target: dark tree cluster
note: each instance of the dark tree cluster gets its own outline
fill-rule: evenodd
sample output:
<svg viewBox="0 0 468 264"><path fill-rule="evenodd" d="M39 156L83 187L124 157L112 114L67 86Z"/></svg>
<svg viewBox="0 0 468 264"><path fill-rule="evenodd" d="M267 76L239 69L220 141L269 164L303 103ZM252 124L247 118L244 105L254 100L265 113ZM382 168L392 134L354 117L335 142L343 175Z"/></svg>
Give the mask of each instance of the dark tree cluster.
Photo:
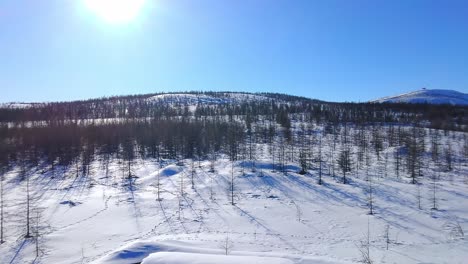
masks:
<svg viewBox="0 0 468 264"><path fill-rule="evenodd" d="M239 146L244 139L243 129L239 123L234 123L206 120L200 121L199 120L153 120L81 126L73 123L67 124L31 127L17 127L9 128L5 126L0 128L0 166L7 167L16 164L29 164L34 167L41 164L54 167L58 165L63 166L79 165L78 171L84 174L89 173L89 164L99 156L106 163L112 158L118 158L130 163L137 158L171 159L192 158L206 158L210 153L222 151L229 154L233 159L237 158Z"/></svg>

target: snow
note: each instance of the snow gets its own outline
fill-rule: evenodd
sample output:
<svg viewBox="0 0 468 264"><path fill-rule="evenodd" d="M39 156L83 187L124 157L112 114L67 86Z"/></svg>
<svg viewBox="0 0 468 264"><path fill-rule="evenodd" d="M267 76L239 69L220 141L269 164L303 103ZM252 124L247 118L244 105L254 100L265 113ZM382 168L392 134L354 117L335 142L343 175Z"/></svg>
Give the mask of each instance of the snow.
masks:
<svg viewBox="0 0 468 264"><path fill-rule="evenodd" d="M423 168L423 175L440 175L437 194L439 210L431 210L431 186L428 177L421 179L421 185L411 185L405 174L399 178L393 174L392 148L386 148L390 158L387 178L381 175L382 160L373 159L368 169L374 180L375 215L368 215L366 170L354 171L349 175L349 184L340 184L340 177L333 178L325 164L323 186L317 184L317 170L311 170L310 174L300 175L296 164L289 164L287 174L272 170L272 162L267 154L267 145L257 145L258 157L255 171L251 171L249 161L233 163L236 178L235 205L231 205L228 190L232 163L223 156L215 162L215 173L210 173L210 161L195 162L194 188L191 184L191 160L174 161L165 159L161 166L154 160L138 160L134 166L135 180L133 188L129 187L118 161L111 162L108 176L98 161L93 162L90 176L76 178L74 172L58 167L54 174L45 168L34 168L30 173L35 203L32 207L41 209L43 227L40 240L41 254L39 263L71 264L76 263L110 264L151 263L299 263L309 264L360 263L358 245L366 236L368 222L370 229L371 255L376 263L465 263L468 258L468 240L453 231L457 224L466 232L468 228L468 164L458 161L452 172L440 171L432 165ZM32 263L35 257L33 240L24 240L24 183L18 180L19 168L6 174L6 243L0 246L0 263ZM442 141L451 142L455 152L459 153L461 133L453 132ZM161 182L161 201L156 201L156 185L158 174ZM384 231L388 225L390 229L390 245L387 251ZM418 208L416 197L417 186L420 186L422 209ZM228 255L224 255L223 244L228 239L232 247ZM324 153L328 153L332 137L324 139ZM180 194L182 181L184 193ZM460 160L456 153L454 160Z"/></svg>
<svg viewBox="0 0 468 264"><path fill-rule="evenodd" d="M143 263L230 263L274 263L287 264L294 263L289 260L283 258L250 256L246 255L223 255L222 250L216 249L208 249L198 248L193 245L176 241L163 242L145 241L140 241L126 246L98 261L101 264L137 263L143 261Z"/></svg>
<svg viewBox="0 0 468 264"><path fill-rule="evenodd" d="M143 260L142 264L184 264L188 263L197 264L217 264L221 263L226 264L252 263L253 264L293 264L293 262L289 260L277 258L262 257L242 256L232 256L214 255L204 254L182 253L162 252L152 254L147 258Z"/></svg>
<svg viewBox="0 0 468 264"><path fill-rule="evenodd" d="M372 101L378 103L420 103L441 104L464 105L468 105L468 94L463 93L456 91L451 90L431 89L423 89L415 91L395 96L386 97Z"/></svg>
<svg viewBox="0 0 468 264"><path fill-rule="evenodd" d="M297 262L311 264L319 264L346 263L334 260L328 260L324 258L318 258L278 254L266 252L238 251L229 252L229 255L225 255L225 253L222 249L204 248L194 242L168 241L163 242L149 241L138 241L125 246L93 263L96 264L106 264L145 263L201 263L205 264L216 263L230 264L228 263L265 263L292 264Z"/></svg>

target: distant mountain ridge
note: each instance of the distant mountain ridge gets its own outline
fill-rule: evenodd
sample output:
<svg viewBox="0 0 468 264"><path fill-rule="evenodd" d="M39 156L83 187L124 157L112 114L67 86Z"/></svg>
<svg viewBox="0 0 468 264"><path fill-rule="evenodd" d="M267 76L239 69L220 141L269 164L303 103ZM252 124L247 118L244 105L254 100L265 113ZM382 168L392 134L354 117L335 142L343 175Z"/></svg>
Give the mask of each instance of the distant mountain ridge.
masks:
<svg viewBox="0 0 468 264"><path fill-rule="evenodd" d="M298 102L315 102L326 103L320 100L299 96L277 93L272 93L258 92L254 93L248 92L235 92L223 91L217 92L207 91L203 92L197 91L188 91L186 92L174 92L130 95L116 96L80 100L49 102L34 103L24 102L12 102L0 103L0 109L24 109L43 106L52 105L83 104L91 104L97 102L105 102L110 104L126 102L130 103L141 100L149 104L180 105L194 106L199 104L206 105L237 105L247 103L258 103L275 102L284 104Z"/></svg>
<svg viewBox="0 0 468 264"><path fill-rule="evenodd" d="M274 102L282 104L295 103L308 103L335 104L341 102L330 102L299 96L277 93L261 93L239 92L231 92L227 91L221 92L205 92L190 91L186 92L175 92L117 96L97 98L93 98L85 100L80 100L60 102L43 102L39 103L21 102L14 102L0 103L0 109L25 109L50 105L91 104L98 102L104 102L108 104L119 103L125 102L130 103L140 100L150 104L181 105L193 106L200 105L210 105L212 106L230 104L228 105L238 105L248 103L261 103ZM372 103L415 103L446 104L464 106L468 106L468 94L452 90L432 89L421 89L418 90L394 96L388 96L373 100L367 102Z"/></svg>
<svg viewBox="0 0 468 264"><path fill-rule="evenodd" d="M442 104L459 105L468 106L468 94L452 90L434 89L423 89L395 96L390 96L371 101L371 102L376 103L421 103L438 104Z"/></svg>

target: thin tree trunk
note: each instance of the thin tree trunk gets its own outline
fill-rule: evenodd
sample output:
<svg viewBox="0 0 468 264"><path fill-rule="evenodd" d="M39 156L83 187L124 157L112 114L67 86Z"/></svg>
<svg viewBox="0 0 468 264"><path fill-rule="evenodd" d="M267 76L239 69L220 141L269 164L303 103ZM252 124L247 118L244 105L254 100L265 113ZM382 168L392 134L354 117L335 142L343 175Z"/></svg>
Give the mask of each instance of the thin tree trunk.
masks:
<svg viewBox="0 0 468 264"><path fill-rule="evenodd" d="M26 175L26 233L25 238L29 238L31 237L30 232L30 196L29 177L30 176Z"/></svg>

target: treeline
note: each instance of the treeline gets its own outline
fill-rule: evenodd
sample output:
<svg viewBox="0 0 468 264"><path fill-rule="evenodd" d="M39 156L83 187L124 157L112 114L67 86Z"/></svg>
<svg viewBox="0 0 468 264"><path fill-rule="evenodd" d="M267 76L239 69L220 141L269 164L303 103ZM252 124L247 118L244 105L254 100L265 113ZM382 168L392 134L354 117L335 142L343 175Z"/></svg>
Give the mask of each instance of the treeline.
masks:
<svg viewBox="0 0 468 264"><path fill-rule="evenodd" d="M27 164L31 166L38 166L42 164L49 166L63 166L80 165L84 173L88 172L90 163L98 158L104 162L108 162L112 159L120 159L130 163L137 158L169 159L192 158L205 158L211 153L226 153L233 157L237 154L238 147L243 141L243 127L235 121L231 123L205 120L199 121L183 119L179 120L154 120L81 126L74 123L69 124L32 127L20 127L10 128L6 126L0 127L0 166L5 168L20 164Z"/></svg>
<svg viewBox="0 0 468 264"><path fill-rule="evenodd" d="M0 108L0 122L9 122L13 123L32 122L62 123L66 121L75 120L122 119L139 119L144 118L163 119L177 117L192 117L196 118L229 116L230 119L237 116L274 116L279 112L285 112L289 114L306 113L317 122L335 122L339 123L350 122L356 124L378 122L406 124L418 123L430 128L467 131L468 118L468 107L447 105L415 104L385 104L363 103L328 103L305 98L280 94L264 93L252 95L262 95L271 100L251 100L234 104L205 104L200 102L193 112L185 102L174 103L161 98L155 100L151 99L155 94L105 98L83 101L51 103L34 105L28 108ZM194 95L204 95L219 98L225 98L236 94L224 92L190 92Z"/></svg>

